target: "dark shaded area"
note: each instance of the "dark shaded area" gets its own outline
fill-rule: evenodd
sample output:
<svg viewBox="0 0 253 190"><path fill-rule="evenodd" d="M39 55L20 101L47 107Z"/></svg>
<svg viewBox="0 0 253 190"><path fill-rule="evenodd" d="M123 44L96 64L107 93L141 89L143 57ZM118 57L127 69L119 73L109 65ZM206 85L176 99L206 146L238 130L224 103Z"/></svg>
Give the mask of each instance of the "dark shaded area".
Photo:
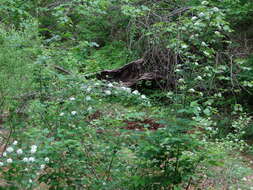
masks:
<svg viewBox="0 0 253 190"><path fill-rule="evenodd" d="M145 86L149 88L171 89L175 89L175 84L176 82L174 72L174 66L180 61L177 56L167 49L163 51L159 49L153 48L144 54L143 58L136 60L125 65L117 69L111 70L105 70L98 74L97 77L98 79L103 80L113 81L120 82L125 86L132 87L137 87L138 85Z"/></svg>

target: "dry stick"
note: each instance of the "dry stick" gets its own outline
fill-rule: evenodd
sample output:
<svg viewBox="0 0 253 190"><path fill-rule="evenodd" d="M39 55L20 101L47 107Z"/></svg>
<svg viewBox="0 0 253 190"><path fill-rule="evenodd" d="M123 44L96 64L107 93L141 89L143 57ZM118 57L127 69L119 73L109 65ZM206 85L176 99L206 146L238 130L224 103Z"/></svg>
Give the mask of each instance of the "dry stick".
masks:
<svg viewBox="0 0 253 190"><path fill-rule="evenodd" d="M230 77L232 86L234 89L233 75L233 56L234 55L230 56Z"/></svg>
<svg viewBox="0 0 253 190"><path fill-rule="evenodd" d="M13 128L11 127L9 135L5 144L2 152L0 153L0 157L2 157L4 152L5 152L6 149L8 144L9 144L9 142L13 132Z"/></svg>
<svg viewBox="0 0 253 190"><path fill-rule="evenodd" d="M106 181L108 181L110 176L109 173L110 175L110 169L111 171L113 161L115 156L117 152L117 150L114 150L110 163L108 168Z"/></svg>
<svg viewBox="0 0 253 190"><path fill-rule="evenodd" d="M72 73L69 71L68 71L61 67L57 65L54 65L54 68L58 71L63 73L67 75L71 75Z"/></svg>
<svg viewBox="0 0 253 190"><path fill-rule="evenodd" d="M186 190L189 190L190 186L191 186L192 178L191 176L188 182L188 186L187 184Z"/></svg>

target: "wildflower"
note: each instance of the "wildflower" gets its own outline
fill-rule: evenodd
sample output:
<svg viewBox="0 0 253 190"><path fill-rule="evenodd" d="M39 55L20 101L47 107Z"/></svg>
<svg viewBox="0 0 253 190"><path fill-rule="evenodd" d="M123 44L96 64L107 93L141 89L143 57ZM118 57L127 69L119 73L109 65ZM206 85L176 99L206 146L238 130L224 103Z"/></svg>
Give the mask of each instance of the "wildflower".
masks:
<svg viewBox="0 0 253 190"><path fill-rule="evenodd" d="M219 10L219 8L215 7L213 9L214 12L218 12Z"/></svg>
<svg viewBox="0 0 253 190"><path fill-rule="evenodd" d="M30 162L34 162L35 160L35 158L33 157L29 157L28 160Z"/></svg>
<svg viewBox="0 0 253 190"><path fill-rule="evenodd" d="M86 101L90 101L91 99L91 97L90 96L86 96Z"/></svg>
<svg viewBox="0 0 253 190"><path fill-rule="evenodd" d="M213 32L217 35L220 35L220 32L218 31Z"/></svg>
<svg viewBox="0 0 253 190"><path fill-rule="evenodd" d="M146 99L146 96L145 95L141 95L142 100L143 99Z"/></svg>
<svg viewBox="0 0 253 190"><path fill-rule="evenodd" d="M12 163L14 161L10 158L6 160L8 164L9 163Z"/></svg>
<svg viewBox="0 0 253 190"><path fill-rule="evenodd" d="M208 45L204 42L202 42L201 45L205 47Z"/></svg>
<svg viewBox="0 0 253 190"><path fill-rule="evenodd" d="M11 147L9 147L5 150L10 153L14 151L15 150Z"/></svg>
<svg viewBox="0 0 253 190"><path fill-rule="evenodd" d="M137 91L139 90L136 90L132 92L133 94L137 95L141 94Z"/></svg>
<svg viewBox="0 0 253 190"><path fill-rule="evenodd" d="M29 183L32 183L32 181L33 180L29 179Z"/></svg>
<svg viewBox="0 0 253 190"><path fill-rule="evenodd" d="M26 157L24 157L23 160L24 162L28 162L30 160Z"/></svg>
<svg viewBox="0 0 253 190"><path fill-rule="evenodd" d="M41 171L42 170L45 168L45 164L42 164L40 167Z"/></svg>
<svg viewBox="0 0 253 190"><path fill-rule="evenodd" d="M32 145L31 148L31 152L32 154L36 152L37 150L37 146L36 145Z"/></svg>
<svg viewBox="0 0 253 190"><path fill-rule="evenodd" d="M192 20L196 20L197 18L198 17L194 16L193 15Z"/></svg>
<svg viewBox="0 0 253 190"><path fill-rule="evenodd" d="M37 149L37 146L36 145L32 145L31 148L32 149Z"/></svg>
<svg viewBox="0 0 253 190"><path fill-rule="evenodd" d="M5 153L4 151L3 156L6 157L7 155L6 151Z"/></svg>
<svg viewBox="0 0 253 190"><path fill-rule="evenodd" d="M25 168L24 171L28 171L28 168Z"/></svg>
<svg viewBox="0 0 253 190"><path fill-rule="evenodd" d="M185 44L183 44L182 47L184 49L188 48L189 47Z"/></svg>
<svg viewBox="0 0 253 190"><path fill-rule="evenodd" d="M18 143L19 142L15 140L13 143L13 145L17 145Z"/></svg>
<svg viewBox="0 0 253 190"><path fill-rule="evenodd" d="M212 131L212 128L211 127L207 127L206 130Z"/></svg>
<svg viewBox="0 0 253 190"><path fill-rule="evenodd" d="M90 111L92 110L92 107L90 105L87 110Z"/></svg>
<svg viewBox="0 0 253 190"><path fill-rule="evenodd" d="M176 68L179 68L183 66L182 64L178 64L177 63Z"/></svg>
<svg viewBox="0 0 253 190"><path fill-rule="evenodd" d="M180 83L184 83L185 82L183 78L181 78L177 81Z"/></svg>
<svg viewBox="0 0 253 190"><path fill-rule="evenodd" d="M71 113L72 115L76 115L77 113L77 111L72 111Z"/></svg>
<svg viewBox="0 0 253 190"><path fill-rule="evenodd" d="M91 91L91 88L89 86L86 91L89 92Z"/></svg>
<svg viewBox="0 0 253 190"><path fill-rule="evenodd" d="M111 91L110 90L106 90L105 93L107 95L111 95Z"/></svg>
<svg viewBox="0 0 253 190"><path fill-rule="evenodd" d="M70 98L68 99L72 101L76 99L74 97L70 97Z"/></svg>
<svg viewBox="0 0 253 190"><path fill-rule="evenodd" d="M113 87L113 85L114 84L110 83L109 82L108 87Z"/></svg>
<svg viewBox="0 0 253 190"><path fill-rule="evenodd" d="M129 93L131 92L131 89L126 87L121 87L121 89Z"/></svg>
<svg viewBox="0 0 253 190"><path fill-rule="evenodd" d="M0 166L3 166L5 164L2 162L0 162Z"/></svg>
<svg viewBox="0 0 253 190"><path fill-rule="evenodd" d="M63 116L64 115L63 111L61 114L60 112L60 116Z"/></svg>
<svg viewBox="0 0 253 190"><path fill-rule="evenodd" d="M208 5L208 2L206 1L202 1L202 3L200 4L204 5Z"/></svg>
<svg viewBox="0 0 253 190"><path fill-rule="evenodd" d="M202 11L199 15L199 17L204 17L205 15Z"/></svg>
<svg viewBox="0 0 253 190"><path fill-rule="evenodd" d="M47 157L43 160L45 160L45 162L49 162L49 158Z"/></svg>
<svg viewBox="0 0 253 190"><path fill-rule="evenodd" d="M200 107L196 107L197 110L200 111L201 111L201 108Z"/></svg>
<svg viewBox="0 0 253 190"><path fill-rule="evenodd" d="M200 76L197 76L196 80L202 80L204 79Z"/></svg>
<svg viewBox="0 0 253 190"><path fill-rule="evenodd" d="M207 56L210 56L210 53L206 51L202 52Z"/></svg>
<svg viewBox="0 0 253 190"><path fill-rule="evenodd" d="M196 91L192 88L187 91L192 93Z"/></svg>
<svg viewBox="0 0 253 190"><path fill-rule="evenodd" d="M23 153L22 149L18 149L17 152L18 155L21 155Z"/></svg>

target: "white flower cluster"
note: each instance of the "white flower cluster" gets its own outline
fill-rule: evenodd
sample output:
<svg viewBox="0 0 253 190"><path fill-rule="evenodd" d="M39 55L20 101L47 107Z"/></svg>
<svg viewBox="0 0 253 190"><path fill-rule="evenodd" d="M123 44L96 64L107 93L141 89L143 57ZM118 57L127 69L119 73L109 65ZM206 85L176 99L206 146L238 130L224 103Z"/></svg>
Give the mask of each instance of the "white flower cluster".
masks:
<svg viewBox="0 0 253 190"><path fill-rule="evenodd" d="M137 91L139 90L134 90L132 93L135 95L139 95L141 94Z"/></svg>
<svg viewBox="0 0 253 190"><path fill-rule="evenodd" d="M91 90L91 88L84 85L85 86L80 87L86 90L88 92L92 91ZM90 101L93 99L89 96L86 96L85 99L86 101ZM70 111L71 115L75 116L76 114L77 116L77 111L71 111L71 113ZM70 101L72 101L76 100L76 98L72 96L72 97L69 98ZM63 113L62 111L59 115L60 117L61 115L61 117L65 115L64 111ZM36 151L36 149L34 146L32 150L33 151L37 152Z"/></svg>
<svg viewBox="0 0 253 190"><path fill-rule="evenodd" d="M127 92L127 93L139 96L141 99L146 99L148 98L144 95L140 95L142 94L137 90L132 91L131 88L123 86L119 87L118 87L111 83L109 83L106 85L110 88L115 88L117 90ZM107 89L107 90L104 91L104 94L108 96L110 96L112 93L112 91ZM117 92L114 93L117 94Z"/></svg>
<svg viewBox="0 0 253 190"><path fill-rule="evenodd" d="M111 88L114 87L112 83L109 83L108 86L109 87Z"/></svg>
<svg viewBox="0 0 253 190"><path fill-rule="evenodd" d="M197 75L196 80L200 81L204 79L200 76L198 76Z"/></svg>
<svg viewBox="0 0 253 190"><path fill-rule="evenodd" d="M208 1L202 1L201 4L204 5L208 5L209 4Z"/></svg>
<svg viewBox="0 0 253 190"><path fill-rule="evenodd" d="M109 90L105 90L105 94L109 96L113 93Z"/></svg>
<svg viewBox="0 0 253 190"><path fill-rule="evenodd" d="M192 21L197 20L199 18L195 16L193 16L192 19Z"/></svg>
<svg viewBox="0 0 253 190"><path fill-rule="evenodd" d="M77 111L71 111L72 116L73 115L76 115L77 113Z"/></svg>
<svg viewBox="0 0 253 190"><path fill-rule="evenodd" d="M181 78L177 81L180 83L185 83L185 80L182 78Z"/></svg>
<svg viewBox="0 0 253 190"><path fill-rule="evenodd" d="M141 99L146 99L148 98L144 95L140 95L142 94L137 90L134 90L132 93L132 94L140 96Z"/></svg>
<svg viewBox="0 0 253 190"><path fill-rule="evenodd" d="M33 163L37 160L36 159L32 154L35 154L37 151L37 145L32 145L30 151L31 156L28 152L28 154L29 156L21 157L24 153L24 152L21 148L17 148L16 150L16 154L14 154L15 152L15 148L14 148L18 143L18 141L14 141L12 145L12 146L7 147L5 152L3 154L4 159L0 161L0 167L5 165L5 161L8 164L10 164L14 162L16 160L22 160L24 164L25 163ZM45 163L47 163L49 162L49 158L47 156L44 160ZM46 166L45 164L41 164L40 167L40 169L44 169ZM27 167L26 170L28 170Z"/></svg>
<svg viewBox="0 0 253 190"><path fill-rule="evenodd" d="M129 93L131 93L131 88L126 87L122 86L124 87L120 87L122 88L120 89Z"/></svg>
<svg viewBox="0 0 253 190"><path fill-rule="evenodd" d="M201 14L200 12L198 16L201 17L205 17L206 16L205 13L201 12Z"/></svg>
<svg viewBox="0 0 253 190"><path fill-rule="evenodd" d="M183 44L182 47L182 49L187 49L189 47L185 44Z"/></svg>
<svg viewBox="0 0 253 190"><path fill-rule="evenodd" d="M85 100L88 101L90 101L92 98L90 96L86 96Z"/></svg>
<svg viewBox="0 0 253 190"><path fill-rule="evenodd" d="M32 145L31 148L31 153L34 154L37 150L37 146L36 145Z"/></svg>
<svg viewBox="0 0 253 190"><path fill-rule="evenodd" d="M74 97L70 97L69 100L74 101L76 99Z"/></svg>
<svg viewBox="0 0 253 190"><path fill-rule="evenodd" d="M188 92L193 93L196 91L192 88L188 90Z"/></svg>

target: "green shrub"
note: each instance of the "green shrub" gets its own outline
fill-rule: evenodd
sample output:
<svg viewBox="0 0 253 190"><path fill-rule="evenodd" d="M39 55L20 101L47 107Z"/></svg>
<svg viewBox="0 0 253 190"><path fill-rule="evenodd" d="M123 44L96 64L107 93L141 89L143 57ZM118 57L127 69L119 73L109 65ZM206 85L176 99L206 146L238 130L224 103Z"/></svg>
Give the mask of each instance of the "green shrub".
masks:
<svg viewBox="0 0 253 190"><path fill-rule="evenodd" d="M36 22L27 22L22 24L23 26L22 30L15 30L15 28L9 28L2 25L0 29L0 69L0 106L0 112L7 111L14 108L13 104L17 103L17 98L22 98L21 95L25 93L32 92L36 84L34 83L33 76L34 62L39 51L39 47L40 41L38 37L37 28Z"/></svg>

